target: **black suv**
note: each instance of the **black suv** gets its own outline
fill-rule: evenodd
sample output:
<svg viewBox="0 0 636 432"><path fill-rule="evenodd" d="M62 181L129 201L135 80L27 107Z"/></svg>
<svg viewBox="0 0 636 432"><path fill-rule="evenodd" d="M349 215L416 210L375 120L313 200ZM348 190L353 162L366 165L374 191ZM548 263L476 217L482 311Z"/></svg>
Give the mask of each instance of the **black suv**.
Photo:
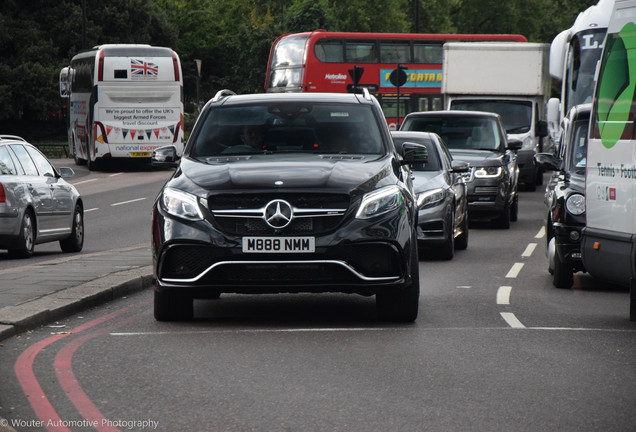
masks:
<svg viewBox="0 0 636 432"><path fill-rule="evenodd" d="M464 176L467 184L468 209L471 220L482 218L493 219L500 228L510 228L510 221L516 221L518 213L518 183L519 171L516 152L521 148L522 142L517 139L508 139L501 118L498 114L472 111L433 111L410 113L405 117L400 131L414 131L433 132L441 137L455 160L467 162L472 169Z"/></svg>
<svg viewBox="0 0 636 432"><path fill-rule="evenodd" d="M548 269L553 276L553 286L560 288L570 288L573 283L573 272L584 271L581 253L581 232L585 224L585 181L587 142L591 104L586 104L573 107L562 121L562 132L557 155L542 153L535 155L535 161L540 168L554 171L546 188L545 197L546 210L545 225L547 245Z"/></svg>
<svg viewBox="0 0 636 432"><path fill-rule="evenodd" d="M422 146L410 142L395 147L377 99L367 94L328 94L324 93L236 95L228 91L220 91L203 109L193 129L181 159L177 162L176 149L170 146L159 149L152 155L154 165L178 164L176 171L160 192L153 207L152 244L154 271L154 312L156 320L180 320L192 318L194 298L216 298L222 293L338 292L375 295L379 318L386 321L411 322L418 316L419 282L415 209L409 164L425 162L426 153Z"/></svg>

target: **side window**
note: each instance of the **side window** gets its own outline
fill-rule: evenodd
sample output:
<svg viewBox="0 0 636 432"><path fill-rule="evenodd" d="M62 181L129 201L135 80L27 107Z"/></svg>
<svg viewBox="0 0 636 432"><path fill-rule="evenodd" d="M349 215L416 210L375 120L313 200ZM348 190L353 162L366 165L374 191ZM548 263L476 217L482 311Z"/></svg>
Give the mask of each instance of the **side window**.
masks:
<svg viewBox="0 0 636 432"><path fill-rule="evenodd" d="M314 51L317 59L323 62L340 63L344 62L344 52L343 47L342 40L334 39L321 39L315 43Z"/></svg>
<svg viewBox="0 0 636 432"><path fill-rule="evenodd" d="M55 177L55 171L53 167L50 163L37 149L30 147L26 147L26 148L32 159L36 165L40 174L44 176Z"/></svg>
<svg viewBox="0 0 636 432"><path fill-rule="evenodd" d="M346 46L346 61L353 63L357 62L364 63L377 63L377 58L375 48L375 41L347 41Z"/></svg>
<svg viewBox="0 0 636 432"><path fill-rule="evenodd" d="M5 175L17 175L17 171L8 150L4 145L0 149L0 174Z"/></svg>
<svg viewBox="0 0 636 432"><path fill-rule="evenodd" d="M24 146L16 144L10 146L11 150L13 151L16 156L26 175L39 176L38 171L35 164L29 155Z"/></svg>
<svg viewBox="0 0 636 432"><path fill-rule="evenodd" d="M392 42L380 42L380 63L410 63L411 59L410 50L410 44L407 42L401 42L396 41Z"/></svg>

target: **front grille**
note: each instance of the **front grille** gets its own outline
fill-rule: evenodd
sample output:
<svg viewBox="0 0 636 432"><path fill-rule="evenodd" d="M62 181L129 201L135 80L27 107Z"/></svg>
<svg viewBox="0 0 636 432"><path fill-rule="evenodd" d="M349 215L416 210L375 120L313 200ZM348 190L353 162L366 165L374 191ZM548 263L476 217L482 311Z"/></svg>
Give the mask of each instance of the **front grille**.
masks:
<svg viewBox="0 0 636 432"><path fill-rule="evenodd" d="M333 194L265 193L261 194L245 193L247 194L224 194L209 196L208 201L208 207L213 216L213 220L217 228L226 234L235 236L252 235L314 235L318 236L335 230L342 221L350 204L348 195ZM294 217L290 223L283 228L274 228L267 224L263 217L263 209L274 200L283 200L289 203L294 209Z"/></svg>
<svg viewBox="0 0 636 432"><path fill-rule="evenodd" d="M475 194L492 195L496 195L498 192L498 187L496 186L480 186L475 188Z"/></svg>

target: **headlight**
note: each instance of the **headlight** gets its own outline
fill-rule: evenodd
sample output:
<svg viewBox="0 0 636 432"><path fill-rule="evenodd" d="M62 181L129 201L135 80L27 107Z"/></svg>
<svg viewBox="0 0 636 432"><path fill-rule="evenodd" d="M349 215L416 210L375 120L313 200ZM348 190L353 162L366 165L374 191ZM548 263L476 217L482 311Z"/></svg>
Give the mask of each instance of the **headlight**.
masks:
<svg viewBox="0 0 636 432"><path fill-rule="evenodd" d="M416 197L417 201L417 208L423 208L428 207L436 204L444 200L445 195L443 189L439 188L440 189L436 189L419 193L418 193Z"/></svg>
<svg viewBox="0 0 636 432"><path fill-rule="evenodd" d="M474 175L477 178L495 178L500 176L502 172L502 167L482 167L476 169Z"/></svg>
<svg viewBox="0 0 636 432"><path fill-rule="evenodd" d="M165 188L163 192L162 191L161 201L163 208L171 215L190 220L202 220L203 216L198 205L197 197L191 194L170 188Z"/></svg>
<svg viewBox="0 0 636 432"><path fill-rule="evenodd" d="M574 215L582 215L585 211L585 196L580 194L572 194L567 198L566 203L566 207L567 211Z"/></svg>
<svg viewBox="0 0 636 432"><path fill-rule="evenodd" d="M361 219L365 219L375 217L394 210L404 205L404 199L401 191L399 187L394 185L395 186L390 186L365 194L363 197L360 207L357 211L356 218Z"/></svg>

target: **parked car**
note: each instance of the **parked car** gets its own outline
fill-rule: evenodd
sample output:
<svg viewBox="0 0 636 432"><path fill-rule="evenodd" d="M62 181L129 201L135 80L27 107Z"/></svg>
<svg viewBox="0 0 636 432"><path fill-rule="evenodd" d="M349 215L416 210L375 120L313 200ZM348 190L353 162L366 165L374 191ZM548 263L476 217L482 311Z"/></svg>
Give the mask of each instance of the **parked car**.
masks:
<svg viewBox="0 0 636 432"><path fill-rule="evenodd" d="M455 159L469 163L471 168L465 176L468 187L468 207L471 220L481 218L493 219L500 228L510 228L510 221L516 221L518 214L518 185L519 169L517 163L516 151L520 149L522 144L520 140L507 138L500 115L493 113L470 111L431 111L410 113L405 117L400 130L433 132L440 136Z"/></svg>
<svg viewBox="0 0 636 432"><path fill-rule="evenodd" d="M35 245L47 242L58 241L63 252L78 252L82 250L84 238L83 200L75 187L64 180L74 175L72 168L56 169L38 149L19 137L7 135L0 135L0 249L7 249L12 257L26 258L33 255Z"/></svg>
<svg viewBox="0 0 636 432"><path fill-rule="evenodd" d="M580 271L585 271L581 254L581 232L585 225L585 180L587 145L587 140L591 108L591 103L573 107L562 121L562 132L557 154L541 153L535 155L536 164L546 170L554 170L547 185L545 193L546 214L545 223L548 269L553 277L553 286L560 288L570 288L573 283L573 273Z"/></svg>
<svg viewBox="0 0 636 432"><path fill-rule="evenodd" d="M240 95L221 90L202 110L174 174L161 190L153 207L152 246L154 269L154 315L157 320L185 320L193 317L193 298L216 298L222 293L337 292L375 295L379 319L411 323L418 316L419 280L416 223L417 215L408 165L425 161L425 149L417 144L394 145L379 103L371 94L291 93ZM175 147L167 146L154 151L155 165L171 166L177 160Z"/></svg>
<svg viewBox="0 0 636 432"><path fill-rule="evenodd" d="M412 166L413 184L418 212L417 232L418 236L418 246L422 249L433 249L437 257L449 260L453 258L455 249L463 250L468 247L469 230L468 221L467 188L463 175L469 171L469 166L466 162L454 161L452 156L437 134L426 132L415 132L391 131L395 145L399 146L407 142L417 143L426 146L427 158L426 162Z"/></svg>

